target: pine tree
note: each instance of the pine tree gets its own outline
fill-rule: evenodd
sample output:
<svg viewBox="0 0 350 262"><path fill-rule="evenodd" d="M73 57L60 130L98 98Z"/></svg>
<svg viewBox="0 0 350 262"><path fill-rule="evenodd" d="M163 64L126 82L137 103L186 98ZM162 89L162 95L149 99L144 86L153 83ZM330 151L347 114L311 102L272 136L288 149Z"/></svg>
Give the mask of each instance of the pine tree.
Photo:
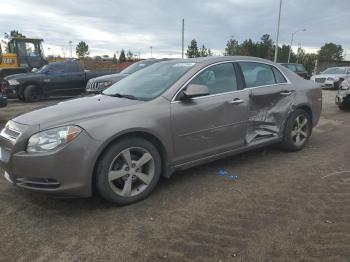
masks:
<svg viewBox="0 0 350 262"><path fill-rule="evenodd" d="M119 57L118 62L121 63L126 62L126 58L124 49L122 49L122 50Z"/></svg>
<svg viewBox="0 0 350 262"><path fill-rule="evenodd" d="M199 57L200 55L200 53L198 49L197 42L194 38L191 42L191 43L188 47L186 54L186 55L188 58L192 58Z"/></svg>

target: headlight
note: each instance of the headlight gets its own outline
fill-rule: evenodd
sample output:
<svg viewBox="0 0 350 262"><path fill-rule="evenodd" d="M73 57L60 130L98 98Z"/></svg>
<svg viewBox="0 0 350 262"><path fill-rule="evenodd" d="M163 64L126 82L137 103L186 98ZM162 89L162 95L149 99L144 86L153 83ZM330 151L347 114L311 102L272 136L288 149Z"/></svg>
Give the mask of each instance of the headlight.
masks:
<svg viewBox="0 0 350 262"><path fill-rule="evenodd" d="M81 133L82 129L77 126L63 126L65 127L60 127L47 130L40 132L31 136L28 142L27 148L27 152L44 152L55 149L64 144L68 143L73 140Z"/></svg>
<svg viewBox="0 0 350 262"><path fill-rule="evenodd" d="M112 85L112 81L108 80L110 81L106 81L98 83L99 86L105 88L106 88Z"/></svg>
<svg viewBox="0 0 350 262"><path fill-rule="evenodd" d="M9 85L19 85L20 84L17 80L13 79L12 80L8 80Z"/></svg>
<svg viewBox="0 0 350 262"><path fill-rule="evenodd" d="M349 84L350 85L348 82L344 81L343 81L340 88L342 90L349 90L350 88Z"/></svg>
<svg viewBox="0 0 350 262"><path fill-rule="evenodd" d="M331 77L329 77L328 76L327 81L335 81L335 79Z"/></svg>

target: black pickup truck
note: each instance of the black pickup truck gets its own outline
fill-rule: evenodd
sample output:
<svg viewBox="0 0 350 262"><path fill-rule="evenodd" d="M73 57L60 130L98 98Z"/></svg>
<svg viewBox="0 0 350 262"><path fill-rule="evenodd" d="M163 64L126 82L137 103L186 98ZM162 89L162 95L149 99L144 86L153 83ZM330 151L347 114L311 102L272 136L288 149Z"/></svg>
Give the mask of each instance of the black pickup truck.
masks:
<svg viewBox="0 0 350 262"><path fill-rule="evenodd" d="M74 95L84 93L86 85L89 79L108 74L114 73L117 71L91 71L85 70L79 61L70 60L68 61L51 63L44 66L35 72L11 75L4 78L2 84L2 88L8 98L18 98L30 102L39 101L41 98L56 95Z"/></svg>

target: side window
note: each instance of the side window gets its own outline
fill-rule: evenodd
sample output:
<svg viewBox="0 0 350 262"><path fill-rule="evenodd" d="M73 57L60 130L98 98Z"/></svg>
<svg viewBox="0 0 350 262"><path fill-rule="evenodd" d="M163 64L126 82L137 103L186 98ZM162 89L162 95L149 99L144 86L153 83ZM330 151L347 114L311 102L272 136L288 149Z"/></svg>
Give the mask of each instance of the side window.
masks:
<svg viewBox="0 0 350 262"><path fill-rule="evenodd" d="M276 84L275 78L272 70L270 66L268 65L255 62L240 62L239 64L241 68L243 75L245 79L246 85L248 88L260 86Z"/></svg>
<svg viewBox="0 0 350 262"><path fill-rule="evenodd" d="M197 84L204 85L208 86L210 94L217 94L221 93L230 92L237 90L237 81L233 65L232 63L225 63L223 64L215 65L208 68L195 77L189 84Z"/></svg>
<svg viewBox="0 0 350 262"><path fill-rule="evenodd" d="M287 80L286 79L279 70L274 67L272 67L273 72L276 79L276 81L278 84L281 83L287 83Z"/></svg>
<svg viewBox="0 0 350 262"><path fill-rule="evenodd" d="M63 64L57 63L51 63L53 64L49 64L48 67L48 71L53 72L64 72L65 70L65 68Z"/></svg>
<svg viewBox="0 0 350 262"><path fill-rule="evenodd" d="M77 72L81 72L82 71L80 65L76 63L67 63L67 71L73 73Z"/></svg>

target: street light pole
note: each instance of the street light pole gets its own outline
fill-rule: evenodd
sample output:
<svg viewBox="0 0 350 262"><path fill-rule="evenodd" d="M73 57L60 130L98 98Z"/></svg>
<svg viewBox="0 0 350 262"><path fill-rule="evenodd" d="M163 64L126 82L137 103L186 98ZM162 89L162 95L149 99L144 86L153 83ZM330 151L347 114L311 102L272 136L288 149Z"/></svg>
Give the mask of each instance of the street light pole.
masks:
<svg viewBox="0 0 350 262"><path fill-rule="evenodd" d="M280 0L279 11L278 22L277 27L277 31L276 42L275 51L274 60L275 64L277 62L278 52L278 44L279 38L280 24L281 12L282 4L282 0Z"/></svg>
<svg viewBox="0 0 350 262"><path fill-rule="evenodd" d="M292 46L295 34L299 32L304 32L307 30L305 29L300 29L296 30L296 31L292 33L291 41L289 49L288 59L288 63L290 62L290 58L291 54Z"/></svg>
<svg viewBox="0 0 350 262"><path fill-rule="evenodd" d="M153 46L150 46L151 56L152 59L153 57Z"/></svg>

